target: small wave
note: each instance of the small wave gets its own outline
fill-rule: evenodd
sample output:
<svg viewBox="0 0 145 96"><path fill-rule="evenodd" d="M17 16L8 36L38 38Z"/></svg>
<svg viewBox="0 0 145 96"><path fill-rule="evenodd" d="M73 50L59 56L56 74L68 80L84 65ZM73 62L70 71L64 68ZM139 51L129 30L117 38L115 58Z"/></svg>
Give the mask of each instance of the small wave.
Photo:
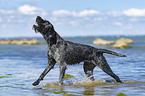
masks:
<svg viewBox="0 0 145 96"><path fill-rule="evenodd" d="M137 81L131 81L127 80L122 82L124 83L122 84L145 84L145 82Z"/></svg>

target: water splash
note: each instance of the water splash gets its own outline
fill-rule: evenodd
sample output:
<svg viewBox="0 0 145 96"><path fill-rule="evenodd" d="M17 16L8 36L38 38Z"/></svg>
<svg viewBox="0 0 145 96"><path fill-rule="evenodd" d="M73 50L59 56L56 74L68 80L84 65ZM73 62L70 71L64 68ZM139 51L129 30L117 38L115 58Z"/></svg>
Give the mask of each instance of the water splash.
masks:
<svg viewBox="0 0 145 96"><path fill-rule="evenodd" d="M88 86L86 87L91 86L97 86L106 85L107 83L104 79L100 79L93 81L90 80L86 78L86 79L81 80L77 81L77 80L73 82L73 85L72 86L76 87L80 86L78 87L85 87Z"/></svg>
<svg viewBox="0 0 145 96"><path fill-rule="evenodd" d="M118 83L114 80L108 80L100 79L93 81L90 80L86 78L87 79L80 80L76 80L76 79L72 81L65 81L62 87L60 84L59 86L58 82L54 82L48 83L44 86L44 88L59 89L66 87L91 87L100 86L104 86L109 85L107 86L112 85L119 85L122 83ZM122 84L145 84L145 82L136 81L132 81L126 80L125 82L124 80Z"/></svg>
<svg viewBox="0 0 145 96"><path fill-rule="evenodd" d="M60 85L59 86L58 82L50 82L52 83L47 83L44 87L44 88L48 88L51 89L49 88L54 89L60 89L64 87Z"/></svg>
<svg viewBox="0 0 145 96"><path fill-rule="evenodd" d="M44 86L45 88L58 89L65 87L89 87L87 86L91 87L104 85L108 85L113 83L114 85L114 82L110 80L109 82L103 79L99 79L94 81L92 81L86 78L87 79L80 80L76 80L76 79L72 81L68 81L70 80L64 82L63 86L59 85L58 82L54 82L48 83Z"/></svg>

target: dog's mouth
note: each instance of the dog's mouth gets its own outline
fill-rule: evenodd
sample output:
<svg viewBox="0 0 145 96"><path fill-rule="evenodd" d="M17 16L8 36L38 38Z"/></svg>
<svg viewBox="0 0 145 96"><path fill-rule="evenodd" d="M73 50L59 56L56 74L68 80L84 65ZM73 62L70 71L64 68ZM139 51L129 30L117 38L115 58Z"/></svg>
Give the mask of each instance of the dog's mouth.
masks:
<svg viewBox="0 0 145 96"><path fill-rule="evenodd" d="M40 27L42 22L43 22L43 19L39 16L37 16L36 21L35 27L36 25L36 27Z"/></svg>
<svg viewBox="0 0 145 96"><path fill-rule="evenodd" d="M38 23L34 25L37 27L41 26L39 25L38 22L35 23Z"/></svg>
<svg viewBox="0 0 145 96"><path fill-rule="evenodd" d="M32 28L36 33L39 32L38 29L39 31L40 25L37 21L36 24L34 24Z"/></svg>
<svg viewBox="0 0 145 96"><path fill-rule="evenodd" d="M33 25L33 29L34 29L36 33L39 32L40 28L41 30L41 26L42 18L39 16L37 16L36 20L36 24Z"/></svg>
<svg viewBox="0 0 145 96"><path fill-rule="evenodd" d="M40 27L40 25L38 21L36 19L36 24L33 24L37 27Z"/></svg>
<svg viewBox="0 0 145 96"><path fill-rule="evenodd" d="M42 19L40 16L37 16L36 20L36 24L33 25L33 29L34 29L36 33L38 32L42 33L42 31L47 30L52 28L52 26L50 22Z"/></svg>

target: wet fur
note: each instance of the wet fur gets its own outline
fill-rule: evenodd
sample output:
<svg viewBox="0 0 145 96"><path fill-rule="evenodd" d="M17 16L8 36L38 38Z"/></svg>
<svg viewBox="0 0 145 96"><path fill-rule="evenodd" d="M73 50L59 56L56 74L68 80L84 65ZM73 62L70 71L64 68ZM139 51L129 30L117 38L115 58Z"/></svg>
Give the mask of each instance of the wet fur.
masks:
<svg viewBox="0 0 145 96"><path fill-rule="evenodd" d="M35 86L39 84L42 79L43 81L43 79L48 72L53 68L56 63L59 64L60 70L59 80L59 84L62 85L63 83L64 76L65 74L66 66L69 65L78 64L76 63L84 62L84 66L83 66L86 76L91 80L95 80L93 76L93 69L97 66L103 70L106 73L115 79L116 81L121 83L121 81L117 75L115 75L109 66L104 56L103 57L103 53L106 53L122 57L124 57L126 56L115 52L104 49L98 49L91 46L77 43L72 43L74 42L67 41L60 37L56 31L55 31L53 26L49 21L45 20L44 20L39 16L37 16L36 21L38 25L33 25L35 32L39 32L42 34L48 45L48 49L47 53L48 59L48 64L43 72L40 76L33 84Z"/></svg>

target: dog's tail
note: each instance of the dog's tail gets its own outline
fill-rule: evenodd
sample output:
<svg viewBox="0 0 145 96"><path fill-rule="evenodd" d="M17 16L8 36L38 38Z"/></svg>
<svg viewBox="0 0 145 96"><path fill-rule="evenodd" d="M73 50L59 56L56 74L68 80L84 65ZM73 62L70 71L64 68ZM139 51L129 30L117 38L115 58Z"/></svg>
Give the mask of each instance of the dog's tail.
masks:
<svg viewBox="0 0 145 96"><path fill-rule="evenodd" d="M97 52L106 53L114 55L121 57L128 57L126 55L120 54L109 50L103 49L98 49Z"/></svg>

